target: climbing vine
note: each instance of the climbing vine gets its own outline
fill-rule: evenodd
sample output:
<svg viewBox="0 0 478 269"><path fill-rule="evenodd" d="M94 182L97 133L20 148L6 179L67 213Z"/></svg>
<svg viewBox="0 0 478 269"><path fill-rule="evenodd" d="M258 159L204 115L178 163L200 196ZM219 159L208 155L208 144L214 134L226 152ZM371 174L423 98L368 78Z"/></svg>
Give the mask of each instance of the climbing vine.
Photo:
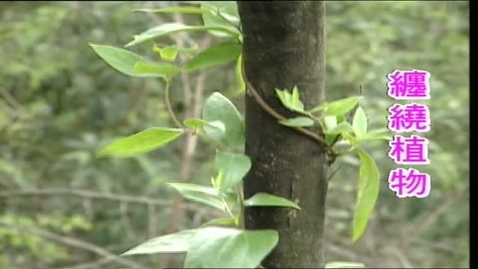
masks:
<svg viewBox="0 0 478 269"><path fill-rule="evenodd" d="M282 125L289 127L325 146L330 164L345 154L357 154L361 161L358 182L358 190L352 227L352 240L356 241L363 233L378 196L379 188L379 173L375 162L360 146L364 142L389 138L386 130L368 130L367 116L360 104L360 95L321 104L307 111L300 99L299 89L275 89L277 96L285 108L296 113L296 117L286 118L267 105L247 79L244 68L244 56L242 52L242 36L239 18L234 2L205 2L198 6L185 6L143 11L148 12L193 14L202 16L204 25L187 25L179 23L166 23L134 36L133 40L127 44L126 48L141 44L150 44L158 59L149 60L127 49L106 45L90 44L94 51L113 68L126 75L137 77L154 77L164 80L164 99L174 127L152 127L130 136L113 141L97 152L99 157L129 157L153 151L185 135L196 135L216 146L215 162L216 174L212 176L210 186L185 183L167 183L187 199L224 212L224 217L209 220L200 227L154 238L121 254L126 255L161 253L186 253L184 267L202 268L215 267L258 268L261 262L276 245L279 239L277 230L244 230L243 212L245 207L261 206L288 207L294 210L300 210L300 205L281 197L266 193L258 193L247 199L242 196L241 181L251 168L251 160L243 153L236 153L245 146L244 119L231 101L219 92L215 92L208 97L204 104L201 118L178 119L169 103L170 82L181 72L190 72L236 61L236 74L240 90L244 90L254 98L262 108ZM176 32L204 31L227 40L197 53L184 63L177 65L176 60L179 53L191 53L190 49L173 46L160 46L155 41ZM328 263L327 268L361 267L361 263Z"/></svg>

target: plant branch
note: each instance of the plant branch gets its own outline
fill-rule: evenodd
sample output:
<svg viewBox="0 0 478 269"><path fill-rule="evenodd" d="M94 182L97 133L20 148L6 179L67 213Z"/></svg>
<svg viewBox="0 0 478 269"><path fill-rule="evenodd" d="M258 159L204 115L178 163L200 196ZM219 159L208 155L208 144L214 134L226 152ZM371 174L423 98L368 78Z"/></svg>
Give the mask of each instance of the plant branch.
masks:
<svg viewBox="0 0 478 269"><path fill-rule="evenodd" d="M46 196L63 195L74 196L86 199L109 200L120 202L129 203L144 204L148 205L150 204L165 207L171 206L171 202L163 200L155 199L147 197L139 197L127 195L114 194L110 193L103 193L86 190L66 189L33 189L31 190L27 190L5 191L0 192L0 197L5 198L18 197L25 196L29 197L36 196ZM184 207L193 211L199 208L194 205L188 205Z"/></svg>
<svg viewBox="0 0 478 269"><path fill-rule="evenodd" d="M2 88L0 88L0 95L15 109L23 113L24 110L21 104L6 90Z"/></svg>
<svg viewBox="0 0 478 269"><path fill-rule="evenodd" d="M65 267L55 268L58 269L86 269L97 268L106 264L110 262L112 258L108 257L107 258L103 258L93 262L84 263L73 265L72 265Z"/></svg>
<svg viewBox="0 0 478 269"><path fill-rule="evenodd" d="M181 72L179 76L182 88L183 96L183 106L185 110L185 114L186 118L196 118L200 117L200 109L196 109L201 106L205 83L205 75L204 71L201 71L196 82L196 87L192 90L190 77L186 72ZM193 161L198 142L198 136L194 135L190 135L185 138L185 142L183 145L181 167L179 173L179 182L190 182L193 166ZM178 227L184 214L184 211L182 206L183 198L180 194L176 194L172 206L171 213L167 229L167 233L174 233ZM184 34L180 35L171 38L175 41L177 47L182 48L188 40L189 36L183 33ZM164 255L161 260L160 264L160 268L164 268L169 267L171 255ZM176 13L174 16L175 21L183 23L184 21L182 16ZM183 54L179 54L179 59L182 65L188 60ZM203 42L203 45L207 45L207 42Z"/></svg>

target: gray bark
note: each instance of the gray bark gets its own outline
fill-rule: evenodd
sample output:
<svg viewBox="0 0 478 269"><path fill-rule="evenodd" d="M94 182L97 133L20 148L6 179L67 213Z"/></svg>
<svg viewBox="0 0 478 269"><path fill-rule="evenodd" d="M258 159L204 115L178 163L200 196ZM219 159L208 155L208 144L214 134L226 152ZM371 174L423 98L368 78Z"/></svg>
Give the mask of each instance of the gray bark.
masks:
<svg viewBox="0 0 478 269"><path fill-rule="evenodd" d="M284 197L297 202L302 209L298 211L286 208L264 207L248 207L245 211L245 225L247 229L274 229L279 231L280 238L278 245L262 264L265 268L324 268L323 239L328 166L324 146L292 129L280 125L261 108L254 99L246 95L246 154L252 159L252 169L245 178L244 195L246 199L258 192L264 192ZM237 1L244 34L244 56L246 73L250 82L268 104L278 112L287 117L297 116L283 108L275 94L274 89L291 89L297 84L306 109L324 101L325 81L325 3L320 1L291 1L243 2Z"/></svg>

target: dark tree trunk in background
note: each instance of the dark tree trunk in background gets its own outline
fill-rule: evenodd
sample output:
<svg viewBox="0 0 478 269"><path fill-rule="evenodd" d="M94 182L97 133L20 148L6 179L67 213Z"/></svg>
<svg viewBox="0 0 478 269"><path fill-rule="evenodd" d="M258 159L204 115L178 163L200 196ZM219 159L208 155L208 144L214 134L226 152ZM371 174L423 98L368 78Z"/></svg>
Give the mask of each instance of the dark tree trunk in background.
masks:
<svg viewBox="0 0 478 269"><path fill-rule="evenodd" d="M285 208L263 207L248 207L245 212L245 224L247 229L275 229L279 231L280 239L277 247L264 261L262 265L266 268L315 268L324 266L323 236L327 185L327 162L323 146L292 129L279 125L276 120L268 115L253 99L246 95L246 153L252 160L252 169L245 179L244 194L246 199L258 192L271 193L297 202L303 210L297 211ZM275 95L274 89L292 89L296 84L306 108L310 108L324 100L325 83L325 3L318 1L299 1L241 2L237 1L244 34L244 54L246 73L250 82L268 104L278 112L287 117L294 115L284 109Z"/></svg>

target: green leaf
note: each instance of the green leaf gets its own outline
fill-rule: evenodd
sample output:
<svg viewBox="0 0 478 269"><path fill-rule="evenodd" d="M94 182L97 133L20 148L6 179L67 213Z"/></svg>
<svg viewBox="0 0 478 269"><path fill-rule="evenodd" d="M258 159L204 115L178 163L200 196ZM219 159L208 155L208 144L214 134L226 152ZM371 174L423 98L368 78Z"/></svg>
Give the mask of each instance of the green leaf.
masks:
<svg viewBox="0 0 478 269"><path fill-rule="evenodd" d="M363 263L351 262L342 262L338 261L336 262L332 262L326 263L325 268L328 269L333 269L350 268L365 268L365 266Z"/></svg>
<svg viewBox="0 0 478 269"><path fill-rule="evenodd" d="M132 52L124 49L111 46L89 44L97 54L112 67L118 71L129 76L142 77L162 77L168 79L170 78L179 72L179 68L173 64L157 63L151 62Z"/></svg>
<svg viewBox="0 0 478 269"><path fill-rule="evenodd" d="M325 130L330 130L336 127L338 123L337 121L337 117L335 116L326 116L322 119L324 120Z"/></svg>
<svg viewBox="0 0 478 269"><path fill-rule="evenodd" d="M364 232L367 225L368 220L372 213L379 193L379 171L372 157L371 157L364 151L356 147L355 151L360 156L361 164L359 174L357 198L353 220L353 230L352 241L354 242L359 239Z"/></svg>
<svg viewBox="0 0 478 269"><path fill-rule="evenodd" d="M392 135L390 134L390 130L389 130L385 128L380 128L382 129L377 129L369 131L368 133L358 139L359 142L369 141L374 140L384 140L388 141L392 139Z"/></svg>
<svg viewBox="0 0 478 269"><path fill-rule="evenodd" d="M205 226L224 226L233 227L237 226L236 222L236 218L215 218L203 224L203 228Z"/></svg>
<svg viewBox="0 0 478 269"><path fill-rule="evenodd" d="M132 76L145 77L150 77L152 74L139 74L134 71L136 63L141 62L146 62L147 60L140 56L130 51L124 49L106 45L96 45L90 43L90 45L97 54L99 56L107 63L112 67L118 71L126 75Z"/></svg>
<svg viewBox="0 0 478 269"><path fill-rule="evenodd" d="M256 194L249 198L244 201L244 206L250 207L255 206L267 206L286 207L290 207L295 208L300 210L300 207L295 203L287 199L273 195L265 193L256 193Z"/></svg>
<svg viewBox="0 0 478 269"><path fill-rule="evenodd" d="M175 188L176 189L181 193L188 192L197 192L206 194L215 197L220 197L220 195L219 191L213 188L206 186L196 184L188 183L165 183L168 185Z"/></svg>
<svg viewBox="0 0 478 269"><path fill-rule="evenodd" d="M181 32L201 31L205 31L214 30L224 32L233 37L237 37L237 33L224 28L218 27L196 26L185 25L180 23L167 23L150 29L138 35L135 35L132 41L125 45L125 47L129 47L135 45L158 38L168 35Z"/></svg>
<svg viewBox="0 0 478 269"><path fill-rule="evenodd" d="M302 102L300 101L299 94L297 87L295 86L292 91L291 94L289 91L276 89L276 93L284 107L292 111L299 112L304 112L304 106Z"/></svg>
<svg viewBox="0 0 478 269"><path fill-rule="evenodd" d="M202 15L203 22L205 26L210 27L221 28L226 29L231 32L236 34L235 36L241 35L237 28L239 24L239 16L237 12L237 7L235 2L219 1L210 1L206 2L201 2L201 9L210 12L204 12ZM225 37L228 35L224 32L220 32L212 30L210 33L216 36L221 37Z"/></svg>
<svg viewBox="0 0 478 269"><path fill-rule="evenodd" d="M323 118L323 123L324 129L325 127L324 134L327 130L331 130L337 126L337 117L335 116L326 116L324 117ZM338 134L325 134L325 139L326 141L329 145L334 142Z"/></svg>
<svg viewBox="0 0 478 269"><path fill-rule="evenodd" d="M189 243L197 231L197 229L193 229L189 230L185 230L175 233L157 237L149 240L129 250L121 255L122 256L143 254L166 253L178 253L187 252L189 248Z"/></svg>
<svg viewBox="0 0 478 269"><path fill-rule="evenodd" d="M299 97L299 92L297 86L294 86L293 90L292 91L291 98L292 104L295 109L295 111L302 112L304 111L304 106Z"/></svg>
<svg viewBox="0 0 478 269"><path fill-rule="evenodd" d="M242 52L242 47L239 43L235 42L225 42L209 48L201 52L194 57L185 64L184 69L187 71L194 71L199 69L203 69L218 65L224 64L236 60Z"/></svg>
<svg viewBox="0 0 478 269"><path fill-rule="evenodd" d="M362 98L362 96L353 96L348 98L347 98L332 102L332 103L328 104L326 109L325 110L324 115L328 116L328 115L332 116L344 115L354 108Z"/></svg>
<svg viewBox="0 0 478 269"><path fill-rule="evenodd" d="M342 122L330 130L327 130L323 133L330 134L338 134L349 133L353 133L354 131L354 130L351 124L347 122Z"/></svg>
<svg viewBox="0 0 478 269"><path fill-rule="evenodd" d="M174 61L177 57L179 51L177 47L175 46L168 46L161 48L157 46L154 43L153 47L153 51L157 53L158 53L161 58L162 59L168 61Z"/></svg>
<svg viewBox="0 0 478 269"><path fill-rule="evenodd" d="M211 10L220 10L222 14L226 14L239 20L239 15L236 2L232 1L202 1L202 3L206 3L208 4L207 8ZM203 5L202 7L204 8L207 6Z"/></svg>
<svg viewBox="0 0 478 269"><path fill-rule="evenodd" d="M363 136L367 133L368 121L367 117L363 109L359 106L356 111L352 122L353 128L355 132L355 135L359 138Z"/></svg>
<svg viewBox="0 0 478 269"><path fill-rule="evenodd" d="M337 115L336 117L335 115L337 122L337 124L339 124L343 122L347 122L347 118L346 115Z"/></svg>
<svg viewBox="0 0 478 269"><path fill-rule="evenodd" d="M272 250L276 245L278 241L278 232L271 230L261 230L259 231L245 230L221 227L206 227L198 230L190 242L190 247L184 264L184 268L257 268L261 262Z"/></svg>
<svg viewBox="0 0 478 269"><path fill-rule="evenodd" d="M375 135L381 135L386 133L390 134L390 130L386 128L381 128L377 129L371 130L366 134L374 136Z"/></svg>
<svg viewBox="0 0 478 269"><path fill-rule="evenodd" d="M292 91L292 100L295 101L299 100L300 101L299 97L299 93L297 87L298 86L294 86L294 87ZM303 105L302 103L302 108L300 109L303 109Z"/></svg>
<svg viewBox="0 0 478 269"><path fill-rule="evenodd" d="M189 128L196 129L200 129L205 127L206 126L217 129L219 132L224 133L226 131L224 123L217 121L208 122L201 119L193 118L188 118L183 121L184 126Z"/></svg>
<svg viewBox="0 0 478 269"><path fill-rule="evenodd" d="M380 135L370 135L366 134L366 135L359 138L358 141L359 142L371 141L384 140L388 141L392 140L392 136L390 135L384 135L386 134Z"/></svg>
<svg viewBox="0 0 478 269"><path fill-rule="evenodd" d="M247 174L251 167L251 163L250 158L242 154L237 154L226 152L217 151L216 156L215 160L217 169L222 173L222 181L218 188L222 191L225 192L234 187L239 183L240 183L244 176Z"/></svg>
<svg viewBox="0 0 478 269"><path fill-rule="evenodd" d="M315 107L308 112L313 113L320 111L324 111L324 116L342 116L346 114L355 107L358 103L363 97L361 96L354 96L342 99L328 103L328 102L325 103Z"/></svg>
<svg viewBox="0 0 478 269"><path fill-rule="evenodd" d="M152 151L178 138L184 132L182 129L178 129L154 127L145 130L128 137L122 138L112 142L98 152L98 156L130 157Z"/></svg>
<svg viewBox="0 0 478 269"><path fill-rule="evenodd" d="M210 137L221 142L230 147L234 147L243 146L244 142L244 124L241 116L237 109L230 100L218 92L214 92L206 101L203 108L202 119L208 122L219 121L223 122L226 128L226 133L219 133L215 130L205 125L204 129L205 133Z"/></svg>
<svg viewBox="0 0 478 269"><path fill-rule="evenodd" d="M183 183L167 183L167 185L174 187L178 191L187 199L196 202L201 203L220 210L225 211L226 209L225 205L218 190L214 188L195 184Z"/></svg>
<svg viewBox="0 0 478 269"><path fill-rule="evenodd" d="M280 120L279 123L286 126L293 127L309 127L314 125L314 121L311 119L307 117L300 116L298 117L284 120Z"/></svg>
<svg viewBox="0 0 478 269"><path fill-rule="evenodd" d="M140 62L137 62L134 67L134 70L135 74L136 74L153 77L162 77L166 79L167 80L171 79L174 75L178 74L180 70L176 65L167 63Z"/></svg>

